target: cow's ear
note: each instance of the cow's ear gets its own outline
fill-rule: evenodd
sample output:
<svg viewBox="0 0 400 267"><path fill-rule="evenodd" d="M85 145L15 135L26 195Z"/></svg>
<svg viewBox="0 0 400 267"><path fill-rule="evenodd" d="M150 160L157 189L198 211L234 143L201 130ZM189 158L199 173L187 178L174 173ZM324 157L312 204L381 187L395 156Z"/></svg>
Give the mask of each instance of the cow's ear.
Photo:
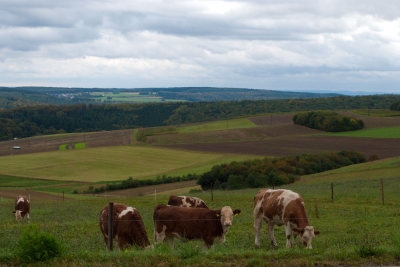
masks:
<svg viewBox="0 0 400 267"><path fill-rule="evenodd" d="M215 215L217 216L215 217L220 217L221 215L221 211L219 210L220 211L216 211Z"/></svg>
<svg viewBox="0 0 400 267"><path fill-rule="evenodd" d="M239 209L235 209L233 212L234 215L236 216L241 213L241 210Z"/></svg>
<svg viewBox="0 0 400 267"><path fill-rule="evenodd" d="M16 213L15 209L12 213Z"/></svg>
<svg viewBox="0 0 400 267"><path fill-rule="evenodd" d="M319 235L320 233L320 231L319 230L315 230L314 228L314 233L315 235Z"/></svg>

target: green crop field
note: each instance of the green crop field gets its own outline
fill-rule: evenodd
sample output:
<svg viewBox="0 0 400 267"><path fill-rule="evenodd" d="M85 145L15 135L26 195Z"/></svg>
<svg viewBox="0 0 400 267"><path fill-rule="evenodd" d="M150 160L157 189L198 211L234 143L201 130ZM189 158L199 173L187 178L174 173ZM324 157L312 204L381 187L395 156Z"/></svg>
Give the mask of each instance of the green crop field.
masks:
<svg viewBox="0 0 400 267"><path fill-rule="evenodd" d="M141 146L120 146L118 147L108 147L74 150L69 150L13 156L5 156L1 158L0 165L0 174L5 175L46 179L68 181L94 182L107 181L118 181L127 179L131 177L135 179L148 179L163 175L180 175L192 173L202 173L209 170L214 165L237 160L243 160L251 158L251 156L195 152L184 151L160 148Z"/></svg>
<svg viewBox="0 0 400 267"><path fill-rule="evenodd" d="M335 136L358 137L380 138L400 138L400 126L398 127L387 127L383 128L369 129L354 131L335 133L330 133L326 135Z"/></svg>

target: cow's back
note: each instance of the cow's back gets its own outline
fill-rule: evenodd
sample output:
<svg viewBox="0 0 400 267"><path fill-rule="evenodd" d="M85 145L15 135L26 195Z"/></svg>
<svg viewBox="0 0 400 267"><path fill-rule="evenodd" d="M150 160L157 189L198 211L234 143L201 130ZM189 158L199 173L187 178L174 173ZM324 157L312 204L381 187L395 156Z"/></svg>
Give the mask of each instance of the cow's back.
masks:
<svg viewBox="0 0 400 267"><path fill-rule="evenodd" d="M30 209L30 204L28 199L24 196L18 196L15 201L15 210L20 210L18 211L29 213Z"/></svg>
<svg viewBox="0 0 400 267"><path fill-rule="evenodd" d="M142 218L140 214L136 209L123 204L117 203L113 203L113 234L112 239L118 236L119 247L123 249L130 245L134 243L139 247L146 247L150 246L150 244L146 231ZM109 217L109 205L105 205L100 213L100 228L104 237L106 245L108 241Z"/></svg>
<svg viewBox="0 0 400 267"><path fill-rule="evenodd" d="M192 209L184 207L172 206L168 206L160 203L154 210L154 215L153 215L156 232L160 233L164 231L167 236L175 234L179 235L182 238L193 239L202 238L205 236L210 236L214 237L222 235L223 231L217 211L206 209Z"/></svg>
<svg viewBox="0 0 400 267"><path fill-rule="evenodd" d="M196 197L184 196L176 196L172 195L169 197L168 204L168 205L175 206L185 207L204 208L208 208L208 207L205 202L201 199Z"/></svg>

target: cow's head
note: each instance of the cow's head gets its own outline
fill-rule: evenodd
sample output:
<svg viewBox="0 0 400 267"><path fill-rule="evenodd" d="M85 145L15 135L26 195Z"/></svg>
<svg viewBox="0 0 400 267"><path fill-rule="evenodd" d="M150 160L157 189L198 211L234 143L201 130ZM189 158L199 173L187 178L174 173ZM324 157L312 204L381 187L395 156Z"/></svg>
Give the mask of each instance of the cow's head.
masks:
<svg viewBox="0 0 400 267"><path fill-rule="evenodd" d="M23 217L25 216L25 212L23 212L19 210L16 210L12 212L15 214L15 220L18 221L22 221Z"/></svg>
<svg viewBox="0 0 400 267"><path fill-rule="evenodd" d="M217 216L220 216L221 226L222 224L223 229L227 231L228 227L229 227L232 225L233 221L233 216L236 215L240 214L241 210L237 209L236 208L233 212L232 209L228 206L226 206L222 208Z"/></svg>
<svg viewBox="0 0 400 267"><path fill-rule="evenodd" d="M306 226L306 227L302 229L298 228L294 228L292 229L300 235L300 237L301 241L304 246L309 249L312 249L312 244L311 246L312 241L315 236L320 234L320 231L314 229L313 226Z"/></svg>

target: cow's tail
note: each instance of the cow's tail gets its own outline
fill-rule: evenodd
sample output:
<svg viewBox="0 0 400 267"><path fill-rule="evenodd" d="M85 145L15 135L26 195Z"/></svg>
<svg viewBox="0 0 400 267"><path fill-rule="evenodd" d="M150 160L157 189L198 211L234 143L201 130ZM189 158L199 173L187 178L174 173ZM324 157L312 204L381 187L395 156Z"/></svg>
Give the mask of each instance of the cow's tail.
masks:
<svg viewBox="0 0 400 267"><path fill-rule="evenodd" d="M155 221L157 217L158 210L162 208L168 206L164 204L158 204L154 209L153 216L153 220Z"/></svg>

